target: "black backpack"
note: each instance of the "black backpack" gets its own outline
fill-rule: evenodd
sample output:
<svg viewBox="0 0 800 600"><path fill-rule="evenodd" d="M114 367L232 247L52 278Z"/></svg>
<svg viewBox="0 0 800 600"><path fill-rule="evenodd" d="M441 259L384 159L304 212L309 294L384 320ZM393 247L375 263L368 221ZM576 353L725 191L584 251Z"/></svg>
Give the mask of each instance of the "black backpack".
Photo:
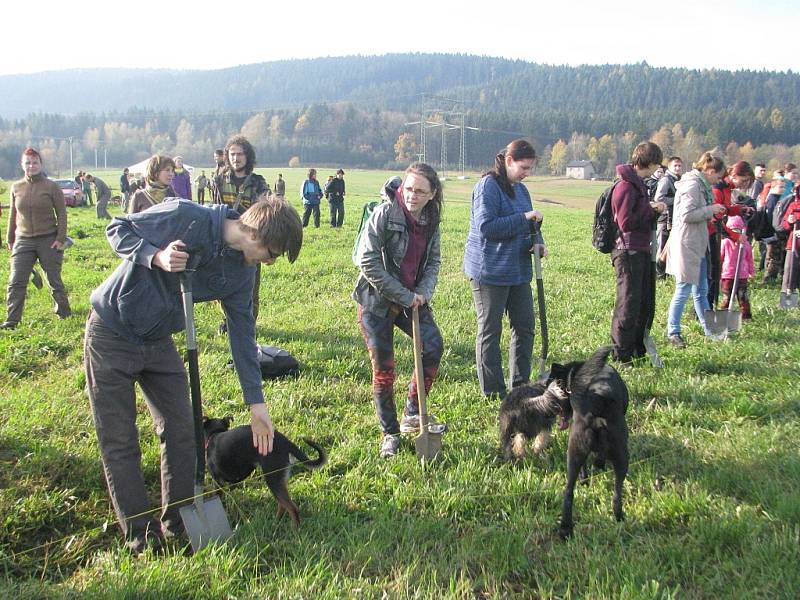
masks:
<svg viewBox="0 0 800 600"><path fill-rule="evenodd" d="M594 217L592 235L592 245L599 251L605 254L610 253L614 248L617 235L617 229L612 208L612 195L616 182L603 191L596 203Z"/></svg>
<svg viewBox="0 0 800 600"><path fill-rule="evenodd" d="M300 366L298 362L288 351L274 346L266 345L259 345L258 357L262 376L262 379L271 379L285 377L297 377L300 373Z"/></svg>
<svg viewBox="0 0 800 600"><path fill-rule="evenodd" d="M263 380L285 377L297 377L300 373L300 366L297 360L285 350L274 346L266 345L258 345L258 360ZM229 369L234 369L234 364L231 358L225 367Z"/></svg>

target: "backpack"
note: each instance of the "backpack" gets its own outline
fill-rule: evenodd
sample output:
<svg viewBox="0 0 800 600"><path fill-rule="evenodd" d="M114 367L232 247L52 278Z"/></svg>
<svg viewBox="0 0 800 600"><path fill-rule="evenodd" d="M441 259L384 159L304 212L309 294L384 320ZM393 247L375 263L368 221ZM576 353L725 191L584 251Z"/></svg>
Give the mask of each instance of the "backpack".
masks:
<svg viewBox="0 0 800 600"><path fill-rule="evenodd" d="M285 350L274 346L266 345L258 345L258 358L262 376L262 379L273 379L288 376L297 377L300 373L300 366L297 360Z"/></svg>
<svg viewBox="0 0 800 600"><path fill-rule="evenodd" d="M790 194L785 198L776 203L772 215L772 226L776 234L785 234L787 231L782 224L788 207L795 198L794 194Z"/></svg>
<svg viewBox="0 0 800 600"><path fill-rule="evenodd" d="M365 204L362 210L362 214L360 223L354 242L352 253L352 261L355 266L359 268L359 247L368 221L375 208L381 203L378 201L372 201Z"/></svg>
<svg viewBox="0 0 800 600"><path fill-rule="evenodd" d="M617 236L617 229L612 208L612 196L616 183L614 183L603 191L596 203L594 215L592 234L592 246L602 253L607 254L613 250Z"/></svg>
<svg viewBox="0 0 800 600"><path fill-rule="evenodd" d="M763 208L752 213L752 215L746 220L748 233L752 234L755 239L760 241L761 240L773 236L775 233L768 216L767 211Z"/></svg>

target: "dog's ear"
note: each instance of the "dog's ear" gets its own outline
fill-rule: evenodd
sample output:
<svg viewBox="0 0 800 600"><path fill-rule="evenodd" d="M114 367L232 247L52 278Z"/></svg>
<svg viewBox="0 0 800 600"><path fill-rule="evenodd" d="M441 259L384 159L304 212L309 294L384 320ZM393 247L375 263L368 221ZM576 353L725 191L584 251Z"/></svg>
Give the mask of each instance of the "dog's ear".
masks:
<svg viewBox="0 0 800 600"><path fill-rule="evenodd" d="M225 423L226 427L228 427L229 428L234 419L233 418L232 416L227 416L222 419Z"/></svg>

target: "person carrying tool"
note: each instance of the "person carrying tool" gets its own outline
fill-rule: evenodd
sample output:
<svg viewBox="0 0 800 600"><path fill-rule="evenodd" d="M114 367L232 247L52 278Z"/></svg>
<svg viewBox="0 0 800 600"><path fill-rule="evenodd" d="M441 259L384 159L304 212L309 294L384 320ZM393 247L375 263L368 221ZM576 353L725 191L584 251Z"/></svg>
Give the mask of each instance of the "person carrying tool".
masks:
<svg viewBox="0 0 800 600"><path fill-rule="evenodd" d="M178 504L186 504L192 496L195 470L195 440L186 371L171 335L185 328L178 274L194 267L194 296L196 301L220 300L227 319L229 340L245 403L250 407L254 446L264 455L271 451L274 429L263 397L253 315L252 292L257 263L272 264L285 253L291 263L297 258L302 244L302 226L296 210L284 201L265 196L242 215L225 205L202 206L183 200L158 204L146 211L115 218L106 230L109 243L122 260L116 270L91 294L92 309L86 325L84 348L86 383L110 497L129 550L138 554L150 546L159 550L165 538L184 534ZM150 506L142 472L136 420L135 383L139 383L160 438L162 505L160 524Z"/></svg>
<svg viewBox="0 0 800 600"><path fill-rule="evenodd" d="M533 221L541 222L542 214L533 208L529 191L522 182L531 172L537 161L535 150L527 140L519 139L513 141L495 157L495 167L485 174L473 190L469 232L466 243L463 268L470 281L477 318L476 359L479 382L483 395L504 398L507 392L503 369L500 345L503 314L508 314L511 330L509 357L509 383L512 387L529 382L535 327L531 284L533 277L532 252L538 252L541 258L548 254L540 233L532 235L530 225Z"/></svg>
<svg viewBox="0 0 800 600"><path fill-rule="evenodd" d="M383 188L387 201L377 206L371 214L358 248L357 259L360 272L352 297L357 303L358 324L371 358L373 374L373 396L377 414L383 434L379 453L382 458L394 457L399 449L400 433L414 433L420 429L420 420L416 378L411 378L403 418L398 424L393 392L395 373L393 338L395 326L412 337L412 309L418 309L423 352L422 360L425 394L429 391L436 376L443 352L443 340L429 304L434 292L441 262L439 227L443 195L441 183L435 170L425 163L415 163L408 167L399 189L387 183Z"/></svg>
<svg viewBox="0 0 800 600"><path fill-rule="evenodd" d="M706 322L705 312L710 309L708 298L708 263L709 237L707 223L714 217L725 213L725 207L714 202L712 188L725 174L724 161L706 151L693 165L693 169L684 175L676 185L673 221L673 226L668 243L667 273L674 276L676 280L675 290L669 306L667 317L667 338L674 347L681 349L687 346L682 334L681 319L689 295L693 297L695 312L706 337L713 335Z"/></svg>
<svg viewBox="0 0 800 600"><path fill-rule="evenodd" d="M644 142L637 145L632 154L630 163L618 165L615 170L619 180L614 187L612 195L612 208L617 229L617 236L611 256L616 276L616 299L611 326L611 337L614 347L613 356L619 363L620 369L634 366L633 360L646 355L645 337L652 321L655 308L655 264L652 259L653 232L659 215L668 208L664 202L650 201L644 180L660 167L663 156L661 148L652 142Z"/></svg>
<svg viewBox="0 0 800 600"><path fill-rule="evenodd" d="M752 318L751 307L749 299L748 284L755 271L752 247L746 235L742 235L745 228L745 223L741 216L736 215L729 218L726 225L735 237L725 237L721 244L721 289L722 293L721 310L728 310L730 302L734 301L731 297L735 279L736 283L735 295L740 307L742 319L747 320Z"/></svg>
<svg viewBox="0 0 800 600"><path fill-rule="evenodd" d="M800 231L798 223L800 219L800 188L798 188L792 201L787 207L783 217L783 230L789 232L785 247L786 255L782 285L782 293L794 297L791 303L795 307L797 303L797 291L800 286L800 242Z"/></svg>

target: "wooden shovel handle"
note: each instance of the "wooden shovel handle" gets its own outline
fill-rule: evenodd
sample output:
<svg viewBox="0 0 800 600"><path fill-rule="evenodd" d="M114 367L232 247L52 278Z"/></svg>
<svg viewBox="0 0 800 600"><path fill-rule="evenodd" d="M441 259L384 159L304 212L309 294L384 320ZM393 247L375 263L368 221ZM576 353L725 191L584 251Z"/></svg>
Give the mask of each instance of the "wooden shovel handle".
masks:
<svg viewBox="0 0 800 600"><path fill-rule="evenodd" d="M420 416L420 428L421 432L427 431L428 417L426 403L426 395L424 381L423 363L422 361L423 351L419 317L419 310L417 306L412 309L412 326L415 366L415 373Z"/></svg>

